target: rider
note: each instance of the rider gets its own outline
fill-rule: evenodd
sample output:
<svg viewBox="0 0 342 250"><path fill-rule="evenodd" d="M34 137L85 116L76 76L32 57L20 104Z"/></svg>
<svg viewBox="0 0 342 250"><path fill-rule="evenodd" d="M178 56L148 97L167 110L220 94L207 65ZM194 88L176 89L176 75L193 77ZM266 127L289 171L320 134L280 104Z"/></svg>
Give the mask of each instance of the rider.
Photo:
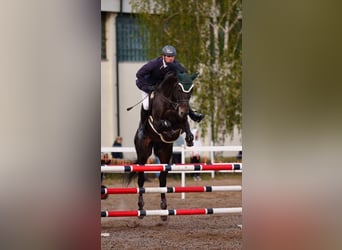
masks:
<svg viewBox="0 0 342 250"><path fill-rule="evenodd" d="M175 59L176 54L176 50L172 45L167 45L162 48L162 54L160 57L153 59L144 65L137 71L136 76L137 77L136 82L137 87L142 91L142 95L143 101L141 109L141 117L139 129L143 133L145 125L149 114L149 101L148 94L155 89L156 85L161 82L168 71L168 66L172 64L175 68L176 67L179 71L186 72L188 71ZM193 111L190 107L189 115L192 120L196 122L200 122L204 117L204 115L200 113Z"/></svg>

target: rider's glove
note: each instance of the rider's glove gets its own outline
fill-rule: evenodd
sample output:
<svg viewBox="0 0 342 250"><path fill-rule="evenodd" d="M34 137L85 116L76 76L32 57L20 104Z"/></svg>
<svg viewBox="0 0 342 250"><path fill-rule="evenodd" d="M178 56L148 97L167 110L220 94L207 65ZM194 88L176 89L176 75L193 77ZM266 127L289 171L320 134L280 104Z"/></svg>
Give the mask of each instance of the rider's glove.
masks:
<svg viewBox="0 0 342 250"><path fill-rule="evenodd" d="M152 85L148 86L149 93L150 92L151 92L155 90L156 88L156 86L155 85Z"/></svg>

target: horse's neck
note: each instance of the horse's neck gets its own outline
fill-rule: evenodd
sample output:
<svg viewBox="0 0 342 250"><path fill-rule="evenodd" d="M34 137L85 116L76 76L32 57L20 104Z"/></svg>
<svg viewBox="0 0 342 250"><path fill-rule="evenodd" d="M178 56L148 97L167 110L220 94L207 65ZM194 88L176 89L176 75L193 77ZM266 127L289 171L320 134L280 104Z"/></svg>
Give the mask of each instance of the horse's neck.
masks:
<svg viewBox="0 0 342 250"><path fill-rule="evenodd" d="M158 92L158 93L166 98L169 98L167 99L171 98L171 94L172 94L170 86L160 86L160 88Z"/></svg>
<svg viewBox="0 0 342 250"><path fill-rule="evenodd" d="M159 85L157 90L153 93L152 99L150 103L151 107L151 113L152 117L157 119L161 118L162 114L167 108L168 110L169 105L175 102L172 97L172 87L169 83L164 85Z"/></svg>
<svg viewBox="0 0 342 250"><path fill-rule="evenodd" d="M162 82L159 86L159 93L168 98L171 98L173 92L175 87L175 79L170 79L170 78L165 81Z"/></svg>

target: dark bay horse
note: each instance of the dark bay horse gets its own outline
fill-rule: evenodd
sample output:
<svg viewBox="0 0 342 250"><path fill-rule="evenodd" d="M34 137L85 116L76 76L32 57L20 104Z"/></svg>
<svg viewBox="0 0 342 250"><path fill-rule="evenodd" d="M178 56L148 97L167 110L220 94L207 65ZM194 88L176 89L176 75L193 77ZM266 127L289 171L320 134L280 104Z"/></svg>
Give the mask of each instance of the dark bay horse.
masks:
<svg viewBox="0 0 342 250"><path fill-rule="evenodd" d="M153 150L154 154L160 159L161 164L171 164L171 158L173 151L173 143L182 133L186 133L185 139L188 146L193 146L193 136L191 132L187 118L189 111L189 102L193 88L193 80L197 77L199 73L191 74L169 71L166 75L164 79L150 95L150 114L143 134L136 132L134 140L137 157L137 164L145 164L151 155ZM159 183L160 187L166 187L167 177L168 171L159 173ZM138 186L143 187L145 183L144 172L138 172ZM165 193L161 193L161 209L167 209L167 202ZM144 204L143 195L139 193L138 202L138 209L143 210ZM136 174L135 172L128 174L127 182L129 183ZM162 220L167 220L167 216L161 216Z"/></svg>

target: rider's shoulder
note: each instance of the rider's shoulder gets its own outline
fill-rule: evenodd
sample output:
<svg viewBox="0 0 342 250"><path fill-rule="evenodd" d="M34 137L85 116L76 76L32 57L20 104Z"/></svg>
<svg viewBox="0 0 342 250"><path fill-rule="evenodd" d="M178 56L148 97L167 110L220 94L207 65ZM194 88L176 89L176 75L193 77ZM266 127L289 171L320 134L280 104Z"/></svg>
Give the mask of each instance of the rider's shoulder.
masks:
<svg viewBox="0 0 342 250"><path fill-rule="evenodd" d="M144 67L145 68L153 69L154 68L160 67L161 64L162 66L162 60L159 58L156 58L152 59L145 64Z"/></svg>
<svg viewBox="0 0 342 250"><path fill-rule="evenodd" d="M160 57L155 58L152 59L147 63L152 64L157 64L162 63L162 58Z"/></svg>

